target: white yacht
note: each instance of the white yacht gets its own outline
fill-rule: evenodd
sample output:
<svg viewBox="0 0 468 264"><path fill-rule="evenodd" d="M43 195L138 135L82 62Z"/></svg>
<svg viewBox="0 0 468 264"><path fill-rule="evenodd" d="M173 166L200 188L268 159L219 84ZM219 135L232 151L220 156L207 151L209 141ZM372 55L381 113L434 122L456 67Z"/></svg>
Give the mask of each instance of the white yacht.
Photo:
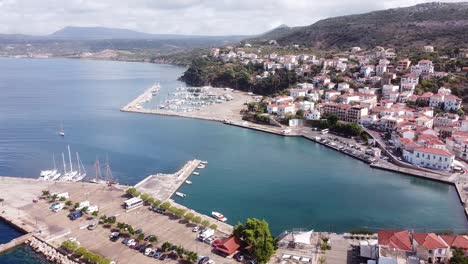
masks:
<svg viewBox="0 0 468 264"><path fill-rule="evenodd" d="M192 183L190 180L186 180L185 183L191 185Z"/></svg>
<svg viewBox="0 0 468 264"><path fill-rule="evenodd" d="M183 198L187 196L186 194L179 192L174 193L178 196Z"/></svg>
<svg viewBox="0 0 468 264"><path fill-rule="evenodd" d="M61 176L61 175L60 171L59 173L56 167L55 158L54 153L53 155L53 159L54 169L52 170L44 170L40 172L40 176L39 179L44 180L55 180Z"/></svg>
<svg viewBox="0 0 468 264"><path fill-rule="evenodd" d="M213 218L214 218L219 221L223 222L227 221L227 218L222 214L218 212L212 212L212 214Z"/></svg>

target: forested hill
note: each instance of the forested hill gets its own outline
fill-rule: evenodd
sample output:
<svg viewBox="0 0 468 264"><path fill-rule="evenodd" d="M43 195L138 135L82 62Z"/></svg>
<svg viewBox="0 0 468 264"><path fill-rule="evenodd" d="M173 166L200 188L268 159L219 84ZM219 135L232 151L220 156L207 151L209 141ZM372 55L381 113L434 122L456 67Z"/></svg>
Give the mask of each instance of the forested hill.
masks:
<svg viewBox="0 0 468 264"><path fill-rule="evenodd" d="M211 85L217 87L228 87L263 95L271 95L279 92L301 81L294 71L288 71L284 69L280 69L273 75L263 78L257 80L252 77L263 72L263 64L255 65L251 63L247 65L226 63L210 58L199 58L194 60L190 66L180 79L189 85L194 86L198 86Z"/></svg>
<svg viewBox="0 0 468 264"><path fill-rule="evenodd" d="M257 42L266 42L274 38L281 45L300 44L320 49L345 49L355 46L366 48L378 46L401 48L420 47L424 45L432 45L440 48L445 47L462 47L467 45L468 39L468 2L460 3L429 3L403 8L398 8L355 15L336 17L321 20L311 25L303 27L280 27L251 40Z"/></svg>

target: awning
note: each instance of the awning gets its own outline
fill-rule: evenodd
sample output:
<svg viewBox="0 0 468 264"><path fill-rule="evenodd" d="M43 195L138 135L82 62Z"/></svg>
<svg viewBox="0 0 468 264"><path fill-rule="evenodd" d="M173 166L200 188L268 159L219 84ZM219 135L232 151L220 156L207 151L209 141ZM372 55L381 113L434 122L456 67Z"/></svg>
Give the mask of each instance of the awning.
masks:
<svg viewBox="0 0 468 264"><path fill-rule="evenodd" d="M311 244L310 240L313 230L306 232L295 235L294 236L294 242L297 243L310 245Z"/></svg>

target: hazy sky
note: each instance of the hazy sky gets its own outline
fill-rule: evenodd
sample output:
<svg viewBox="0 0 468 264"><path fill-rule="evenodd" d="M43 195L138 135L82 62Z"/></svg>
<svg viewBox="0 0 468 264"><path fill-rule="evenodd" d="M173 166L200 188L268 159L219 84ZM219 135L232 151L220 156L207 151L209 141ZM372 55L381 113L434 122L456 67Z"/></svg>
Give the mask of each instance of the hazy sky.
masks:
<svg viewBox="0 0 468 264"><path fill-rule="evenodd" d="M172 33L206 35L259 34L283 23L292 26L301 25L308 25L320 19L335 16L359 13L376 10L398 7L402 7L430 1L419 0L271 0L0 0L0 33L17 33L38 35L51 33L65 26L99 26L125 28L151 33ZM448 0L444 2L460 2Z"/></svg>

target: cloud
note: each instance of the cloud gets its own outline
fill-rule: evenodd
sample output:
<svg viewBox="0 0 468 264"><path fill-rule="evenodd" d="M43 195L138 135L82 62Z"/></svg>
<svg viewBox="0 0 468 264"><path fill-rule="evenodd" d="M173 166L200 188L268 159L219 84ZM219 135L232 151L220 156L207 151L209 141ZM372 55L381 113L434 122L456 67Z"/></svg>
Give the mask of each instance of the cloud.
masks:
<svg viewBox="0 0 468 264"><path fill-rule="evenodd" d="M346 15L390 8L407 6L430 1L424 0L363 0L359 1L349 0L201 0L174 0L168 1L158 0L41 0L0 0L0 33L17 33L39 35L48 34L66 26L97 26L125 28L151 33L167 33L209 35L256 34L264 32L280 24L286 24L291 26L308 25L327 17Z"/></svg>

